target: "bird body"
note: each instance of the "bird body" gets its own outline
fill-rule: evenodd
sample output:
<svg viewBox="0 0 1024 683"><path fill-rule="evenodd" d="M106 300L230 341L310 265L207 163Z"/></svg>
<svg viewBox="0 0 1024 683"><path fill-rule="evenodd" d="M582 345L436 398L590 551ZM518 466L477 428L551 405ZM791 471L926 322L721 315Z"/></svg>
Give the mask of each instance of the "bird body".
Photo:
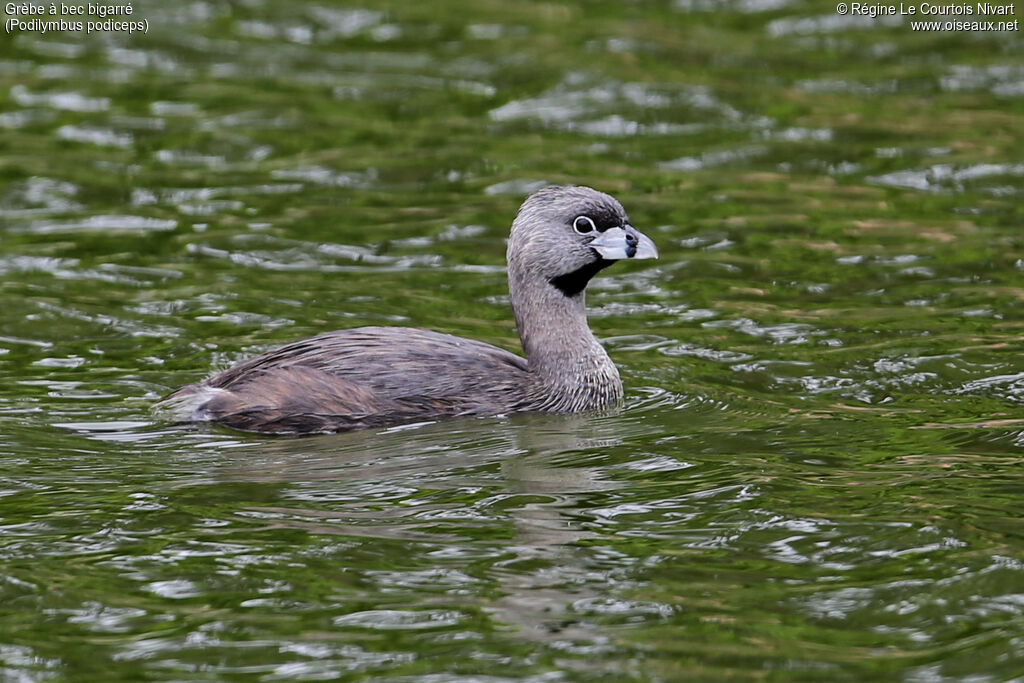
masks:
<svg viewBox="0 0 1024 683"><path fill-rule="evenodd" d="M201 382L183 387L158 404L177 419L211 421L245 431L292 434L335 432L459 416L499 414L522 411L577 412L610 407L622 399L622 385L616 367L589 328L585 315L584 289L591 276L620 258L656 258L654 243L631 227L622 206L612 197L585 187L558 187L539 191L525 201L513 225L508 247L510 297L526 358L488 344L433 331L402 327L365 327L331 332L286 345L240 363Z"/></svg>
<svg viewBox="0 0 1024 683"><path fill-rule="evenodd" d="M341 431L415 421L428 413L433 418L499 413L517 410L526 404L530 375L525 359L488 344L428 330L400 327L364 327L332 332L283 346L242 362L198 384L182 388L167 401L182 401L198 410L190 419L211 420L245 431L308 433Z"/></svg>

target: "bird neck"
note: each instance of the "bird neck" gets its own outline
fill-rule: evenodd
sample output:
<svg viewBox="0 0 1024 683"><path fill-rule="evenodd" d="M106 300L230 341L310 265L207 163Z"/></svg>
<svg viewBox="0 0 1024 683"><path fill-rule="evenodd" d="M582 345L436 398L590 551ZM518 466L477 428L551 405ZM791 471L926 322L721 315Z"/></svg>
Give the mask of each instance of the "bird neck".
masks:
<svg viewBox="0 0 1024 683"><path fill-rule="evenodd" d="M590 330L586 315L584 290L569 297L555 286L541 278L523 272L510 265L509 280L510 296L519 334L530 369L537 382L537 399L545 410L582 410L609 406L622 397L622 385L616 368L605 350Z"/></svg>

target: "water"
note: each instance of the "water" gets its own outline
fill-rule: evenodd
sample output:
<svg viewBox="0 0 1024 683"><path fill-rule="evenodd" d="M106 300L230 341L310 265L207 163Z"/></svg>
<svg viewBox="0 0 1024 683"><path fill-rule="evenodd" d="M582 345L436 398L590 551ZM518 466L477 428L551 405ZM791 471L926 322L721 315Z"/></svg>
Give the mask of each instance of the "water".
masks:
<svg viewBox="0 0 1024 683"><path fill-rule="evenodd" d="M264 2L133 2L149 34L6 33L0 41L0 664L4 680L669 681L673 680L1024 681L1024 526L1021 522L1024 368L1020 360L1024 266L1022 221L1024 46L1019 32L914 32L901 17L839 17L830 3L780 1L491 4L445 2L353 4ZM157 421L148 408L172 389L265 348L327 330L375 323L429 327L517 349L503 274L504 236L523 195L550 182L586 183L620 196L636 225L658 242L661 260L609 268L588 291L592 325L618 363L628 390L624 409L607 415L498 417L304 439L274 439Z"/></svg>

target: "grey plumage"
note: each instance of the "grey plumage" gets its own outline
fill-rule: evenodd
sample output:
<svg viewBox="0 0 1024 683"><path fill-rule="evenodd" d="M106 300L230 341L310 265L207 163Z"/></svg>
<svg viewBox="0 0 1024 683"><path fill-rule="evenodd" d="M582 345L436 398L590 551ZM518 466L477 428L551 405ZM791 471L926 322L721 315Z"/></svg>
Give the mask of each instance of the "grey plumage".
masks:
<svg viewBox="0 0 1024 683"><path fill-rule="evenodd" d="M539 191L524 201L512 226L507 250L510 297L526 358L481 342L425 330L399 327L367 327L337 331L289 344L240 363L204 381L181 388L157 405L179 419L212 421L241 430L270 433L334 432L458 416L528 411L577 412L610 407L622 399L622 386L617 369L589 328L585 315L584 288L590 277L619 258L656 258L654 243L631 227L622 206L613 197L585 187L555 187Z"/></svg>

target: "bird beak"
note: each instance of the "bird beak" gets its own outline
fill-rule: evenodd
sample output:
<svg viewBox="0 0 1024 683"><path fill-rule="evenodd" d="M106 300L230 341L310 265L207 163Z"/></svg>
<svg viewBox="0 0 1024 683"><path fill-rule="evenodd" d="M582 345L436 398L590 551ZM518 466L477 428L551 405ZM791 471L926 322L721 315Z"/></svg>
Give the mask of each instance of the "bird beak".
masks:
<svg viewBox="0 0 1024 683"><path fill-rule="evenodd" d="M591 241L588 246L596 250L602 258L610 260L658 258L658 251L653 241L629 225L609 228Z"/></svg>

